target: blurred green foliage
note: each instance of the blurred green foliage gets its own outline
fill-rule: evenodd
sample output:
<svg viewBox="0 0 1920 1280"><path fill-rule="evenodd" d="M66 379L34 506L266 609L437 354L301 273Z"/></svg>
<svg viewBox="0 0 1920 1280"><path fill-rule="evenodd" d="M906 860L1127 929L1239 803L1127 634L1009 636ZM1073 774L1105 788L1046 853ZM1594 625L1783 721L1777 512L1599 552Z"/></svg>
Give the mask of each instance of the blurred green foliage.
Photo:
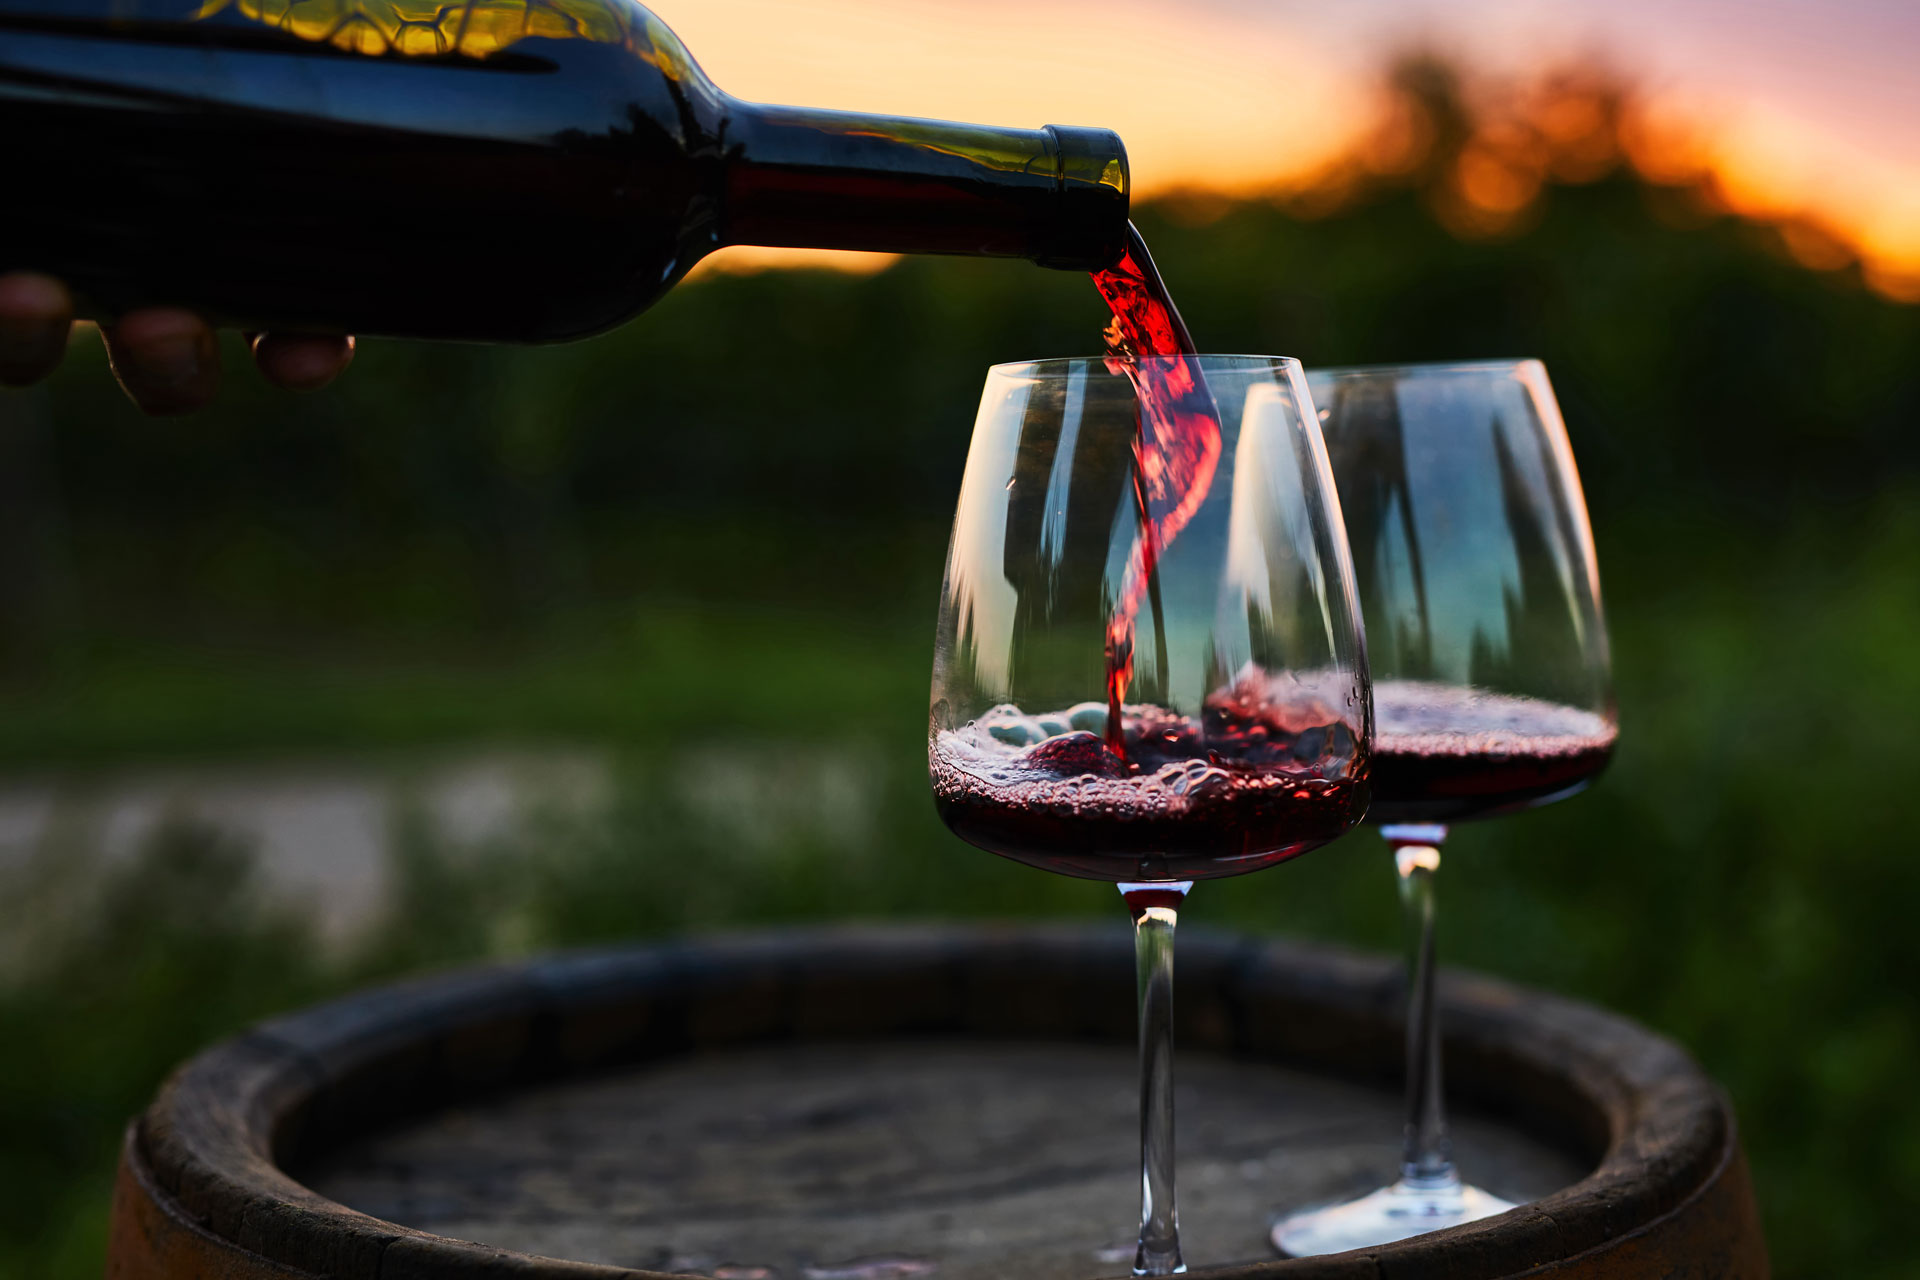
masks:
<svg viewBox="0 0 1920 1280"><path fill-rule="evenodd" d="M240 849L216 831L170 827L131 865L60 844L0 881L0 1274L97 1276L117 1133L174 1061L256 1017L396 971L539 947L794 918L1111 913L1110 889L1036 874L964 848L938 828L920 774L928 647L944 534L986 363L1096 350L1102 313L1085 279L1011 264L910 260L869 279L800 271L702 279L619 333L570 347L512 352L367 341L352 375L323 396L287 399L238 370L223 404L184 422L150 423L123 405L85 342L50 389L0 399L0 763L17 770L201 754L352 750L481 738L592 741L620 751L628 780L612 809L457 852L418 821L401 831L392 917L343 954L321 951L307 922L263 896ZM1920 699L1920 310L1874 297L1850 270L1812 274L1779 252L1775 234L1622 174L1547 189L1523 222L1498 239L1459 240L1433 214L1444 172L1429 165L1314 219L1269 203L1168 202L1139 217L1203 349L1292 353L1313 364L1538 354L1557 382L1592 506L1618 660L1623 743L1613 772L1579 800L1459 833L1449 852L1443 924L1448 959L1602 1001L1683 1040L1739 1105L1780 1275L1910 1276L1900 1249L1920 1206L1920 1105L1906 1079L1920 1054L1920 962L1906 932L1920 877L1892 799L1920 762L1911 727ZM849 755L872 775L872 819L845 833L722 830L675 797L668 757L679 744ZM1394 946L1397 925L1385 854L1361 836L1277 873L1203 886L1192 921Z"/></svg>

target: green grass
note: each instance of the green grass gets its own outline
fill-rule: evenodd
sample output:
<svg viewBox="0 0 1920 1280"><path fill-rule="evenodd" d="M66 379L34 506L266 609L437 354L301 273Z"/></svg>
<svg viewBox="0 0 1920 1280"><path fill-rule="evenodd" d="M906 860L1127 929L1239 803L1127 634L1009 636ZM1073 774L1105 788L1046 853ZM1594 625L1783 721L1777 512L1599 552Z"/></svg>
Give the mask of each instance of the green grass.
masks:
<svg viewBox="0 0 1920 1280"><path fill-rule="evenodd" d="M108 643L35 673L8 692L0 720L0 768L30 769L196 754L215 758L259 751L356 751L479 739L580 740L638 745L739 734L822 732L835 737L899 719L924 702L930 664L924 619L896 620L775 608L749 609L662 600L594 620L595 624L477 652L452 636L445 655L376 650L361 657L306 658L258 646L217 648L172 642Z"/></svg>

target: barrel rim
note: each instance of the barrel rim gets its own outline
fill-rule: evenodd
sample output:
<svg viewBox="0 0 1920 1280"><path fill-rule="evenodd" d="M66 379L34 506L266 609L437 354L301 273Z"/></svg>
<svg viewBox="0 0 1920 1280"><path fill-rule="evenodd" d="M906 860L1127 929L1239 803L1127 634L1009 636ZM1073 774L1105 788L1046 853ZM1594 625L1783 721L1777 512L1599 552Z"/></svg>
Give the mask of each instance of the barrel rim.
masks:
<svg viewBox="0 0 1920 1280"><path fill-rule="evenodd" d="M407 1257L491 1259L536 1280L665 1280L662 1273L539 1257L452 1239L368 1216L320 1196L285 1170L295 1153L331 1145L382 1101L382 1080L432 1081L435 1090L484 1090L609 1062L756 1043L777 1035L984 1031L965 1020L968 991L986 982L996 1000L1021 998L991 985L994 974L1016 978L1028 991L1096 986L1131 968L1131 941L1123 931L1073 926L938 925L809 928L715 935L652 946L572 952L445 972L377 987L267 1021L194 1057L177 1070L130 1130L125 1162L195 1230L295 1273L380 1275ZM1585 1255L1657 1229L1735 1173L1746 1185L1731 1109L1721 1091L1676 1044L1614 1013L1484 976L1448 970L1438 983L1448 1052L1544 1115L1557 1115L1597 1158L1585 1179L1505 1214L1382 1247L1322 1258L1282 1259L1191 1272L1218 1280L1332 1280L1336 1277L1443 1274L1458 1280L1492 1280ZM1181 1002L1227 1027L1222 1043L1195 1047L1324 1067L1356 1041L1398 1040L1399 967L1390 960L1323 945L1198 933L1182 939ZM1125 1040L1130 1025L1062 1027L1068 1034ZM982 1015L1004 1033L1022 1013L996 1004ZM862 1001L820 998L862 983ZM963 1012L951 1026L931 1025L948 1005ZM843 1026L816 1024L836 1004ZM620 1019L647 1002L638 1024ZM848 1008L868 1023L844 1024Z"/></svg>

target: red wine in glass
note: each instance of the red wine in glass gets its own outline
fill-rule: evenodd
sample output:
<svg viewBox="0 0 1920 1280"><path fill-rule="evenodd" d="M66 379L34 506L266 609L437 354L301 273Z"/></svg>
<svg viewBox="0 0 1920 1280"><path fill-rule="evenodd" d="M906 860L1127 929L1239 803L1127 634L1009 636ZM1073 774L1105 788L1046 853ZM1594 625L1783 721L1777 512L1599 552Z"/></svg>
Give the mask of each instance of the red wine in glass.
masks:
<svg viewBox="0 0 1920 1280"><path fill-rule="evenodd" d="M1617 734L1615 727L1596 713L1543 700L1420 681L1391 680L1374 685L1376 728L1368 819L1375 824L1450 823L1496 815L1543 804L1577 792L1602 772L1610 761Z"/></svg>
<svg viewBox="0 0 1920 1280"><path fill-rule="evenodd" d="M1143 704L1123 707L1120 751L1111 746L1104 706L1088 702L1051 715L1028 716L1012 705L995 708L966 727L937 734L929 756L936 805L950 828L974 845L1056 873L1119 882L1189 881L1240 874L1275 864L1332 840L1349 828L1366 803L1365 755L1348 716L1319 698L1294 692L1260 674L1248 673L1231 688L1211 694L1197 719Z"/></svg>

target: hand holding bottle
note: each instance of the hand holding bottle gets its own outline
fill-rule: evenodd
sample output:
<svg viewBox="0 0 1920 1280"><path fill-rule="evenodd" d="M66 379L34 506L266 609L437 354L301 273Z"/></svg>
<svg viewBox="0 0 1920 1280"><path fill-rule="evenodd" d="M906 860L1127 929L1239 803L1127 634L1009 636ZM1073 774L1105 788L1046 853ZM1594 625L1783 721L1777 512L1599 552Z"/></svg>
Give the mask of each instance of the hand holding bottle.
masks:
<svg viewBox="0 0 1920 1280"><path fill-rule="evenodd" d="M143 410L154 415L179 414L204 406L216 392L220 374L219 349L212 326L193 312L178 308L156 307L133 310L102 330L113 371L130 398ZM71 295L61 280L29 271L0 275L0 385L28 385L49 375L64 356L74 311ZM293 391L313 391L331 382L352 360L354 345L352 337L287 334L250 335L254 360L268 380Z"/></svg>

